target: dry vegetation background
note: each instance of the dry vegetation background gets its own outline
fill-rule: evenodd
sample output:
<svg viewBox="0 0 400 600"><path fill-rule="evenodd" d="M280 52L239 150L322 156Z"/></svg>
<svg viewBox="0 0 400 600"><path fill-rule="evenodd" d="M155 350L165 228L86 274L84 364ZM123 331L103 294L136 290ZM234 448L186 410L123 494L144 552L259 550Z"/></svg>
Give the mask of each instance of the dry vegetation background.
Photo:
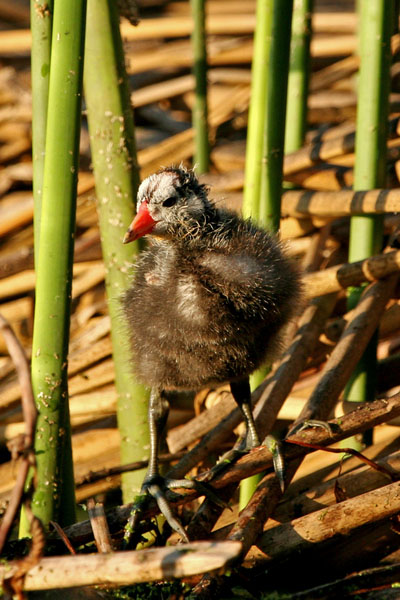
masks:
<svg viewBox="0 0 400 600"><path fill-rule="evenodd" d="M327 197L323 193L350 189L353 179L356 102L355 82L359 62L356 53L356 18L352 2L316 2L309 103L307 147L285 158L284 179L305 190L322 192L315 200L314 214L299 210L298 197L287 194L283 197L281 231L290 252L306 271L307 297L335 291L327 286L329 269L347 261L350 196ZM312 570L302 560L306 580L341 577L355 569L396 563L399 540L397 522L399 488L383 489L391 480L353 457L342 465L337 455L317 451L305 458L283 500L265 526L265 533L251 549L244 566L270 569L271 578L282 576L282 562L292 568L303 551L315 565ZM120 465L113 366L111 355L110 324L104 292L104 275L86 121L82 127L69 364L69 391L77 501L81 503L94 496L105 501L118 501L118 494L107 495L119 487L120 476L106 470ZM35 277L33 269L31 126L29 3L0 1L0 313L10 321L29 356L31 346ZM188 2L142 1L142 21L137 29L123 21L122 26L135 115L138 155L142 178L166 164L190 163L193 152L192 108L194 95L189 34L191 25ZM202 179L211 185L211 197L239 210L244 177L246 123L249 104L255 1L209 0L209 107L212 144L211 173ZM320 317L318 339L298 374L286 401L278 415L277 430L296 418L315 390L349 316L345 317L345 293L341 290L330 319ZM209 390L196 396L194 404L173 405L168 424L169 452L176 453L191 447L233 408L224 390ZM14 482L15 469L5 445L23 431L19 384L4 341L0 334L0 511L6 507ZM395 395L400 384L400 307L394 281L381 308L377 397ZM385 216L385 236L395 244L400 218L395 211L400 204L399 182L400 144L398 116L400 105L398 64L392 66L391 135L388 144L388 187L392 189L393 211ZM364 453L397 471L400 465L400 437L396 421L375 426L374 444ZM233 503L233 511L224 511L217 522L214 537L221 540L237 518L237 505ZM364 324L380 318L373 297ZM352 502L339 514L336 501ZM393 37L393 53L397 52L400 43L398 35ZM215 455L233 441L226 436ZM341 378L337 370L326 394L332 393L332 381ZM106 469L102 477L93 477L91 472ZM357 331L352 334L353 349L358 345ZM343 349L335 367L348 356ZM310 551L309 541L318 544L318 551ZM241 575L251 591L250 576ZM335 414L344 413L340 402ZM377 496L358 496L370 492Z"/></svg>

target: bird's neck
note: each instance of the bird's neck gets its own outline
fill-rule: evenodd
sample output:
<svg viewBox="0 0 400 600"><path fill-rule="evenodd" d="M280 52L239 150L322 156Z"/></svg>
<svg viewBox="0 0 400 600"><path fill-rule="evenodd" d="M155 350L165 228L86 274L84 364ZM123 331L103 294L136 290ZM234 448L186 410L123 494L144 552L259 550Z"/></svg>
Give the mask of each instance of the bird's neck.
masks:
<svg viewBox="0 0 400 600"><path fill-rule="evenodd" d="M198 250L213 244L213 239L217 230L221 228L221 218L218 210L212 207L201 216L201 219L189 221L183 224L179 224L169 241L184 252L192 250Z"/></svg>

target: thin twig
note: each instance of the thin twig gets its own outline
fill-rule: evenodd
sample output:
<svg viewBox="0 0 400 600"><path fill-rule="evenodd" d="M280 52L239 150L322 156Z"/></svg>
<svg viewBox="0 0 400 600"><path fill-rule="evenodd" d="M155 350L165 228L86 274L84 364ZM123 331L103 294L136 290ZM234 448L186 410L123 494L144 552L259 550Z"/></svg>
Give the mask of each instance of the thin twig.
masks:
<svg viewBox="0 0 400 600"><path fill-rule="evenodd" d="M14 560L9 564L11 575L4 579L3 583L8 591L11 589L17 600L24 600L25 597L23 593L25 577L30 570L37 565L42 557L46 541L43 528L39 519L35 517L30 507L30 503L26 501L25 506L26 514L30 522L30 532L32 537L32 541L29 554L20 560Z"/></svg>
<svg viewBox="0 0 400 600"><path fill-rule="evenodd" d="M35 404L31 381L29 363L24 349L7 320L0 314L0 328L7 345L8 351L13 362L17 373L18 379L21 389L21 397L23 416L25 424L25 449L30 448L32 444L34 435L37 412Z"/></svg>
<svg viewBox="0 0 400 600"><path fill-rule="evenodd" d="M0 526L0 552L1 552L10 530L22 498L26 479L30 466L34 464L34 455L32 449L37 412L36 409L31 382L29 364L24 349L6 319L0 313L0 327L7 345L10 356L14 362L21 389L22 408L25 424L25 433L23 439L20 438L18 446L14 443L13 452L13 458L21 457L17 479L12 492L9 504Z"/></svg>
<svg viewBox="0 0 400 600"><path fill-rule="evenodd" d="M370 467L384 474L389 477L393 481L398 480L398 475L385 467L370 459L360 452L352 448L348 447L338 448L326 447L322 447L316 444L313 444L298 440L294 441L288 438L284 441L291 443L304 447L309 448L316 450L321 450L327 452L339 454L348 454L354 456L366 464Z"/></svg>
<svg viewBox="0 0 400 600"><path fill-rule="evenodd" d="M65 545L72 555L76 554L76 552L72 545L61 526L57 523L53 521L48 522L53 526L56 531Z"/></svg>
<svg viewBox="0 0 400 600"><path fill-rule="evenodd" d="M90 471L79 478L75 480L75 485L78 487L86 484L93 483L105 478L121 474L130 471L142 469L148 466L148 459L140 461L137 461L113 467L101 469L96 471ZM167 463L181 459L187 452L182 451L180 452L164 454L159 456L159 463Z"/></svg>

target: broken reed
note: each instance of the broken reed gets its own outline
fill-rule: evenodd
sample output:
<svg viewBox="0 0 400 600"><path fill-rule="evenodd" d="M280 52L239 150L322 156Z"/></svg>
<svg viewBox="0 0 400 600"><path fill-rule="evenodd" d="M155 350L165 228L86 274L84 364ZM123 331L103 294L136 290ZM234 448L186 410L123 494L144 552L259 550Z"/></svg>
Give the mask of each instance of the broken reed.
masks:
<svg viewBox="0 0 400 600"><path fill-rule="evenodd" d="M83 47L85 26L86 4L85 0L72 0L67 3L56 3L53 20L53 30L57 32L51 51L50 75L46 137L46 152L44 166L42 207L40 225L40 244L37 262L37 275L32 357L32 382L38 413L35 443L37 471L37 482L31 508L45 526L53 519L62 525L75 520L74 486L69 421L67 371L73 252L79 147L83 61Z"/></svg>
<svg viewBox="0 0 400 600"><path fill-rule="evenodd" d="M103 0L88 0L88 26L86 34L85 65L84 80L93 166L94 170L102 249L106 275L106 290L111 321L112 348L115 371L115 381L118 397L117 409L118 425L121 437L121 464L142 460L147 456L149 445L149 430L147 418L148 402L148 391L135 381L129 357L129 331L121 312L121 296L129 287L133 274L132 263L139 250L139 242L123 246L122 240L134 215L139 176L134 135L134 127L117 10L114 3ZM145 469L122 474L123 502L129 502L140 491Z"/></svg>

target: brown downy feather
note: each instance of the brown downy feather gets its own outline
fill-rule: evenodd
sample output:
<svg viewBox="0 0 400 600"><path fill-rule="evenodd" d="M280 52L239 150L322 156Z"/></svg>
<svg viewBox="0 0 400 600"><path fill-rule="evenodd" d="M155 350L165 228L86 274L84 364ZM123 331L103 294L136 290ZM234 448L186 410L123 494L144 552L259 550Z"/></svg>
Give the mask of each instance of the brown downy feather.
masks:
<svg viewBox="0 0 400 600"><path fill-rule="evenodd" d="M134 283L123 299L123 306L131 331L134 368L139 379L148 386L166 389L198 389L212 384L240 379L250 374L278 350L279 332L299 308L300 288L299 274L275 237L233 213L217 208L208 198L206 189L200 185L191 171L171 168L162 171L144 181L139 189L138 204L146 200L150 212L157 222L152 233L162 237L152 238L152 245L142 253L136 265Z"/></svg>

